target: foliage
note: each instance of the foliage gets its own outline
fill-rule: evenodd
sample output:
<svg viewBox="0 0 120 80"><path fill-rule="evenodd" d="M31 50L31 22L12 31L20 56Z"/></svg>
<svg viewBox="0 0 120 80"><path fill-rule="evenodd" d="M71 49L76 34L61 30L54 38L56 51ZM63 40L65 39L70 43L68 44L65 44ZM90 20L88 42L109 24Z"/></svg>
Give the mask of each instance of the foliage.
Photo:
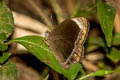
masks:
<svg viewBox="0 0 120 80"><path fill-rule="evenodd" d="M70 80L71 80L75 79L79 72L81 72L81 75L79 79L77 80L88 80L84 78L86 78L92 76L104 76L104 75L112 73L112 71L110 70L101 70L91 73L87 75L85 74L84 69L83 69L81 64L77 63L78 64L74 64L68 69L67 70L62 67L55 58L52 52L49 48L45 42L45 38L44 38L40 36L35 36L31 35L13 39L8 41L7 40L13 32L13 28L14 22L13 17L11 12L4 3L0 1L0 50L4 56L0 57L0 64L1 62L0 69L0 79L3 80L3 79L6 80L6 78L9 78L9 80L17 80L17 70L15 66L11 61L7 61L10 55L10 53L6 52L8 48L8 44L9 45L14 42L18 43L24 46L31 54L35 56L41 61L59 73L63 75L69 79ZM97 9L97 12L102 30L105 37L105 40L104 37L89 37L87 40L88 44L87 45L86 52L94 51L100 47L104 49L105 53L107 54L107 58L114 62L116 62L120 61L120 51L116 49L116 46L120 46L120 34L118 33L114 33L113 35L113 27L115 15L115 11L114 7L103 2L101 1L103 0L97 0L97 2L88 10L78 10L78 6L80 5L76 5L75 10L73 13L72 17L84 16L86 17L90 16L94 13L96 13L96 10L94 9ZM88 5L87 9L89 7ZM92 11L94 12L91 12Z"/></svg>
<svg viewBox="0 0 120 80"><path fill-rule="evenodd" d="M12 14L10 10L8 8L4 3L0 1L0 52L1 50L0 54L4 54L0 57L0 80L17 80L17 69L15 65L15 64L10 61L7 61L10 55L11 54L7 52L3 52L6 51L8 47L9 46L3 43L6 41L7 41L7 39L13 32L13 24L14 26L13 22L14 23Z"/></svg>
<svg viewBox="0 0 120 80"><path fill-rule="evenodd" d="M114 71L106 70L99 70L95 72L93 72L82 77L76 80L83 80L88 77L95 76L103 76L109 74L110 74Z"/></svg>
<svg viewBox="0 0 120 80"><path fill-rule="evenodd" d="M53 55L52 51L50 50L44 41L45 41L43 37L37 36L23 36L25 37L18 38L11 40L5 44L11 44L12 42L16 42L21 44L29 50L27 51L29 51L38 58L38 59L46 64L53 69L62 74L70 80L73 80L76 76L79 71L82 70L82 66L79 64L74 64L70 67L71 68L67 70L62 67L61 66L58 62Z"/></svg>
<svg viewBox="0 0 120 80"><path fill-rule="evenodd" d="M9 61L3 65L0 65L0 80L17 80L18 76L17 78L17 69L15 64L10 61Z"/></svg>

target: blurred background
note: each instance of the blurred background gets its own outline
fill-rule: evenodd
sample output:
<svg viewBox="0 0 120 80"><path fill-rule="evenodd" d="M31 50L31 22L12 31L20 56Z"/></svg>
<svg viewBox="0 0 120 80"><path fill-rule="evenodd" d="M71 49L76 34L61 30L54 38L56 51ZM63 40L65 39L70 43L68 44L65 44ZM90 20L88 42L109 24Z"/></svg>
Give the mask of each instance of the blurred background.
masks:
<svg viewBox="0 0 120 80"><path fill-rule="evenodd" d="M45 32L48 30L52 30L57 25L64 20L69 18L82 16L86 18L87 18L90 23L90 30L88 37L99 37L104 39L104 36L101 29L97 13L96 4L96 0L3 0L7 6L11 9L12 13L13 13L15 26L14 27L14 32L11 38L11 39L28 35L37 35L45 37ZM9 53L10 51L13 55L11 58L13 62L17 65L18 73L18 80L43 80L49 74L48 80L66 80L66 78L60 74L53 70L43 63L38 60L37 58L32 55L22 46L18 44L14 43L9 47ZM102 77L91 77L88 79L93 80L120 80L120 76L119 59L117 62L113 61L108 57L107 57L105 52L104 49L99 46L91 45L89 44L89 40L87 40L87 42L85 44L85 55L83 60L82 61L83 67L85 70L87 74L100 69L110 69L117 70L118 72ZM120 33L120 0L104 0L104 4L105 3L112 5L116 10L116 14L114 24L114 33ZM118 51L120 49L120 45L117 45L117 46ZM114 45L115 46L116 48L116 45Z"/></svg>

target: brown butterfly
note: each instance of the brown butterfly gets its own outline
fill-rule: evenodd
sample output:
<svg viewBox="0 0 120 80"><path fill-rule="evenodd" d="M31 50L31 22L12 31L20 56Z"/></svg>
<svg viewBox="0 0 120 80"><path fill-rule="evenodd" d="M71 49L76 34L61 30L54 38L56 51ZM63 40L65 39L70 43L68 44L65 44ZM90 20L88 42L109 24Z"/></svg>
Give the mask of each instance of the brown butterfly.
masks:
<svg viewBox="0 0 120 80"><path fill-rule="evenodd" d="M47 43L51 49L53 51L54 55L60 64L66 69L68 69L71 65L71 64L79 62L81 62L82 59L84 54L84 46L83 46L87 36L89 29L89 25L88 21L84 18L82 17L78 17L80 18L76 18L68 19L59 24L52 32L51 31L47 37Z"/></svg>

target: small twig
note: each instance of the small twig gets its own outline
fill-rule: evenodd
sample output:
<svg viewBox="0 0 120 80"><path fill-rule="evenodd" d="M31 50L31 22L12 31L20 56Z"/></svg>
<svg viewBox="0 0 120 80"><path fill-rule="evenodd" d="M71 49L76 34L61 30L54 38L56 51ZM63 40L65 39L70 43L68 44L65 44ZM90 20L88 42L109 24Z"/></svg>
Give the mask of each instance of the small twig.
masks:
<svg viewBox="0 0 120 80"><path fill-rule="evenodd" d="M115 22L115 28L114 26L115 32L119 32L120 34L120 15L117 11L116 13L115 20L114 24Z"/></svg>
<svg viewBox="0 0 120 80"><path fill-rule="evenodd" d="M57 2L55 1L57 0L50 0L50 2L52 6L52 7L54 10L56 14L58 22L60 23L61 22L64 20L64 15L61 8Z"/></svg>
<svg viewBox="0 0 120 80"><path fill-rule="evenodd" d="M76 4L71 17L76 17L77 12L78 14L80 4L80 0L78 0Z"/></svg>
<svg viewBox="0 0 120 80"><path fill-rule="evenodd" d="M33 31L42 35L44 35L47 30L49 30L47 26L32 18L28 16L26 16L22 14L15 12L13 12L14 19L15 25L16 25L24 29L27 29Z"/></svg>
<svg viewBox="0 0 120 80"><path fill-rule="evenodd" d="M26 0L31 4L29 5L33 5L32 6L36 11L38 14L49 27L51 29L53 29L53 25L54 26L51 21L44 12L44 11L40 9L42 8L37 7L34 1L32 0Z"/></svg>
<svg viewBox="0 0 120 80"><path fill-rule="evenodd" d="M82 61L83 65L85 68L86 69L94 71L98 71L96 70L100 69L89 61L86 61L85 59L83 60Z"/></svg>
<svg viewBox="0 0 120 80"><path fill-rule="evenodd" d="M44 79L44 80L48 80L49 76L49 73Z"/></svg>
<svg viewBox="0 0 120 80"><path fill-rule="evenodd" d="M71 17L74 9L74 4L75 0L64 0L66 4L67 10L70 15ZM77 1L78 1L79 0L77 0Z"/></svg>

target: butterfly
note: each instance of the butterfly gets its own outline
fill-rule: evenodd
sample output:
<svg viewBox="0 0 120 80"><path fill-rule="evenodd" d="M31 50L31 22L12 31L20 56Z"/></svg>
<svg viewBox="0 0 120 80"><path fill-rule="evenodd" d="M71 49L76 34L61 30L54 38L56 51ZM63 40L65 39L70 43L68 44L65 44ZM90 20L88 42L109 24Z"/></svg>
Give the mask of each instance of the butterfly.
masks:
<svg viewBox="0 0 120 80"><path fill-rule="evenodd" d="M67 19L65 20L61 23L47 35L46 40L46 41L50 48L52 50L55 57L62 66L63 68L68 69L72 64L76 63L81 62L82 59L84 54L84 43L86 39L87 35L89 31L89 22L83 17L79 17L77 18Z"/></svg>

